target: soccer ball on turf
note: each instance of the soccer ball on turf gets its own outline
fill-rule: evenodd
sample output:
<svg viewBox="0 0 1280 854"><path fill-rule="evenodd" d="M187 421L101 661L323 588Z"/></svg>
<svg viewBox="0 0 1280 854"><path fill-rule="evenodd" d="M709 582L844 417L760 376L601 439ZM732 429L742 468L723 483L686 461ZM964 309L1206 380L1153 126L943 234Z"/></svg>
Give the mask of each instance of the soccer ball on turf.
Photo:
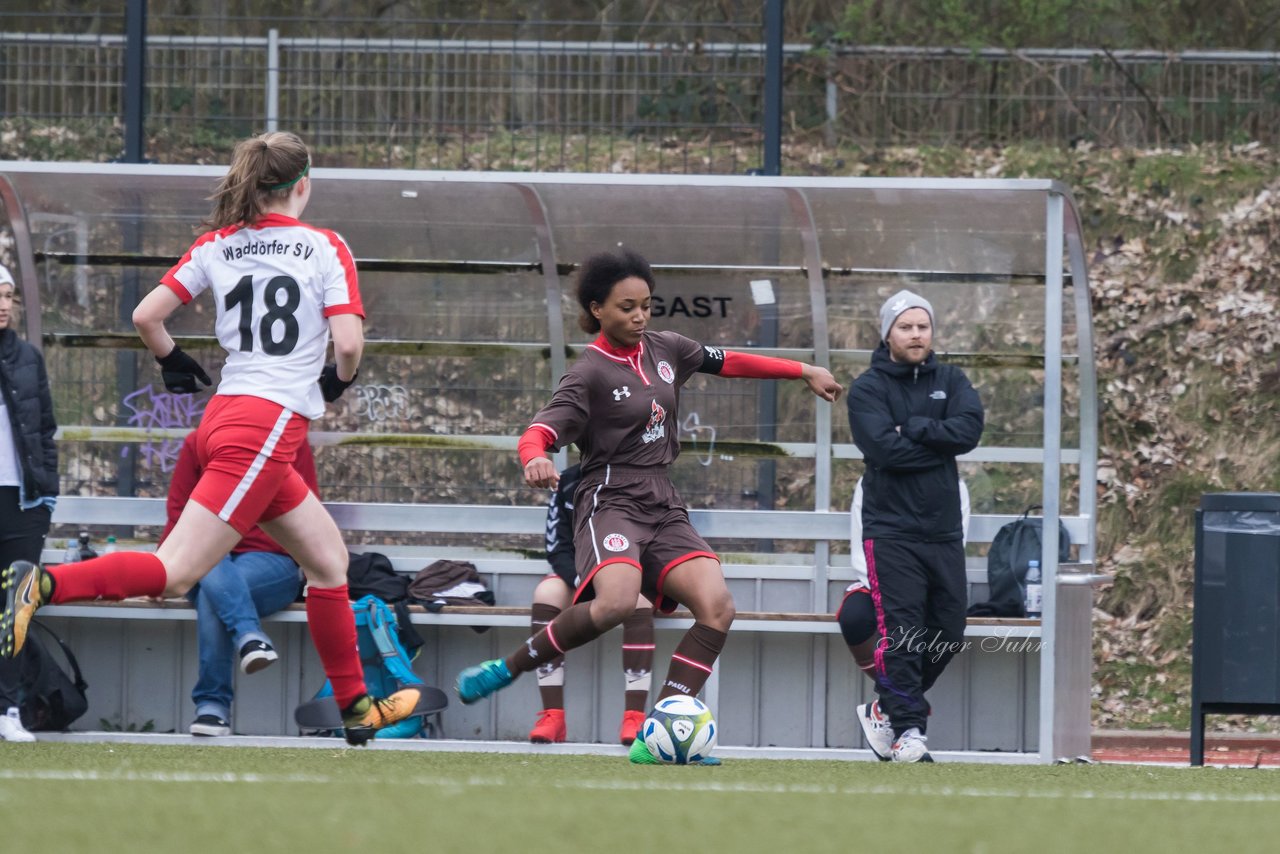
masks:
<svg viewBox="0 0 1280 854"><path fill-rule="evenodd" d="M672 696L659 701L642 726L642 737L651 754L662 763L682 765L696 763L709 756L716 744L717 736L716 724L708 707L696 698L689 696Z"/></svg>

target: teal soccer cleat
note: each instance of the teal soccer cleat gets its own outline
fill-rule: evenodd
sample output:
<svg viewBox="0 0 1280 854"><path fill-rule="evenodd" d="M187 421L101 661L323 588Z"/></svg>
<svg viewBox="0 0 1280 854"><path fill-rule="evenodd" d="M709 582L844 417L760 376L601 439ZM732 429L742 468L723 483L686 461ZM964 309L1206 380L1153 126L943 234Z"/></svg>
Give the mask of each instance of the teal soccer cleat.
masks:
<svg viewBox="0 0 1280 854"><path fill-rule="evenodd" d="M462 702L467 705L476 702L509 685L514 679L503 659L493 659L465 669L456 678L455 690Z"/></svg>

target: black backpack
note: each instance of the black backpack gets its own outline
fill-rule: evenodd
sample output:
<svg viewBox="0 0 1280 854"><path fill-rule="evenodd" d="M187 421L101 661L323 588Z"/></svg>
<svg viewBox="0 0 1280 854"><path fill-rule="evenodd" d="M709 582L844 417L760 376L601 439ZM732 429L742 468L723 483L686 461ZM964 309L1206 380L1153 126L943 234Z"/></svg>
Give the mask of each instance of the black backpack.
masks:
<svg viewBox="0 0 1280 854"><path fill-rule="evenodd" d="M376 552L350 553L347 575L350 600L356 601L366 596L372 595L388 603L404 602L408 595L409 579L404 575L397 572L387 556Z"/></svg>
<svg viewBox="0 0 1280 854"><path fill-rule="evenodd" d="M42 623L33 620L29 624L25 643L19 657L19 693L18 705L22 723L29 731L64 731L87 711L88 705L86 694L87 684L84 680L75 657L64 641ZM42 632L56 644L69 666L72 676L68 675L56 657L39 637Z"/></svg>
<svg viewBox="0 0 1280 854"><path fill-rule="evenodd" d="M971 605L967 612L971 616L1012 617L1025 617L1025 579L1029 560L1041 560L1043 518L1029 516L1032 511L1041 509L1039 505L1032 505L1020 518L1001 527L992 541L987 560L989 598L987 602ZM1070 538L1065 526L1059 521L1059 548L1058 561L1070 561Z"/></svg>

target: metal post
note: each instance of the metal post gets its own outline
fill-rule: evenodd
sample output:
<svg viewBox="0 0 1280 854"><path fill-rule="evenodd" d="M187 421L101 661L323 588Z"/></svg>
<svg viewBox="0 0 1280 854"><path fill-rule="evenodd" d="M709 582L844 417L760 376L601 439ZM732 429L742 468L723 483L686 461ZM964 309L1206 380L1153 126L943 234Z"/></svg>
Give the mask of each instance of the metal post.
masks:
<svg viewBox="0 0 1280 854"><path fill-rule="evenodd" d="M763 130L764 138L764 166L758 174L775 176L780 174L783 19L784 0L767 0L765 12L765 69ZM763 441L776 441L777 397L776 381L760 383L757 408L758 438ZM757 462L757 504L763 509L774 510L776 471L776 464L772 459ZM776 300L757 305L760 321L760 340L754 343L764 347L776 347L778 342L778 317ZM778 230L770 231L772 244L765 257L775 264L780 252L778 245ZM773 292L774 282L768 281L768 291ZM762 543L761 548L772 548L771 543Z"/></svg>
<svg viewBox="0 0 1280 854"><path fill-rule="evenodd" d="M146 37L147 0L128 0L126 8L126 43L124 109L125 140L124 163L145 163ZM139 275L136 267L128 267L123 271L121 295L118 314L120 322L130 328L133 309L139 300ZM116 353L118 398L122 400L137 388L138 370L136 354L131 349ZM137 446L133 445L127 457L119 461L117 472L117 494L123 496L135 495ZM141 252L142 231L141 215L125 218L122 227L122 249L128 253ZM135 195L132 202L136 210L142 210L142 199ZM127 417L122 406L117 424L127 424ZM117 533L128 535L132 529L118 529Z"/></svg>
<svg viewBox="0 0 1280 854"><path fill-rule="evenodd" d="M825 94L825 104L826 120L824 126L824 142L829 147L833 147L837 144L838 91L836 80L836 50L835 45L829 45L826 61Z"/></svg>
<svg viewBox="0 0 1280 854"><path fill-rule="evenodd" d="M767 0L765 11L765 70L763 127L764 143L763 175L776 176L781 174L782 102L783 86L783 51L784 31L783 27L785 0Z"/></svg>
<svg viewBox="0 0 1280 854"><path fill-rule="evenodd" d="M128 0L125 16L126 42L124 97L124 130L125 148L123 161L129 163L142 163L145 155L146 33L147 0Z"/></svg>
<svg viewBox="0 0 1280 854"><path fill-rule="evenodd" d="M1058 647L1061 640L1058 630L1058 568L1061 460L1062 400L1062 365L1064 221L1065 201L1061 193L1051 192L1047 195L1045 241L1045 315L1042 502L1044 523L1042 532L1043 602L1041 637L1039 704L1039 752L1041 759L1051 761L1058 756L1060 738L1055 724L1057 719L1056 696Z"/></svg>
<svg viewBox="0 0 1280 854"><path fill-rule="evenodd" d="M777 440L778 397L777 380L770 380L758 383L757 410L757 437L760 441L773 442ZM777 466L773 459L765 459L757 461L757 506L763 510L775 510ZM776 297L770 302L758 303L756 307L760 320L759 326L760 336L756 344L764 348L777 348L779 341L779 318ZM777 283L772 280L768 280L770 294L776 293ZM776 246L777 229L770 232L769 240ZM773 550L772 541L761 543L761 549ZM772 259L776 263L777 254Z"/></svg>
<svg viewBox="0 0 1280 854"><path fill-rule="evenodd" d="M265 128L267 132L278 131L279 98L279 31L275 27L268 30L266 90L266 117Z"/></svg>

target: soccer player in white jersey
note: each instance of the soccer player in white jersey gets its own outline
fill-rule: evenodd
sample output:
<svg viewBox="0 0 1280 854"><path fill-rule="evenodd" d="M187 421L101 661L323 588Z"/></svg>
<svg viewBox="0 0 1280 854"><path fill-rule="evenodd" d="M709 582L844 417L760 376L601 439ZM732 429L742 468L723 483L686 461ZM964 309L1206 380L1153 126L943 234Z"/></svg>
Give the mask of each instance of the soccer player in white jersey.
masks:
<svg viewBox="0 0 1280 854"><path fill-rule="evenodd" d="M175 526L155 553L121 552L48 570L20 560L4 571L5 610L0 618L0 655L12 656L22 647L31 615L43 604L140 596L181 597L257 524L285 548L303 570L308 582L307 617L312 637L342 713L348 743L363 744L379 729L413 714L421 692L410 687L382 700L369 697L365 686L346 583L347 555L338 527L292 466L296 450L305 439L308 425L354 381L363 349L363 309L352 255L340 235L299 221L311 195L310 158L305 144L294 134L274 131L238 143L231 167L215 191L209 228L136 308L132 318L145 345L156 357L169 392L193 394L212 382L200 365L178 347L164 326L168 316L206 290L212 291L216 309L216 336L227 353L220 383L197 429L196 447L202 474ZM331 334L336 363L323 363Z"/></svg>

